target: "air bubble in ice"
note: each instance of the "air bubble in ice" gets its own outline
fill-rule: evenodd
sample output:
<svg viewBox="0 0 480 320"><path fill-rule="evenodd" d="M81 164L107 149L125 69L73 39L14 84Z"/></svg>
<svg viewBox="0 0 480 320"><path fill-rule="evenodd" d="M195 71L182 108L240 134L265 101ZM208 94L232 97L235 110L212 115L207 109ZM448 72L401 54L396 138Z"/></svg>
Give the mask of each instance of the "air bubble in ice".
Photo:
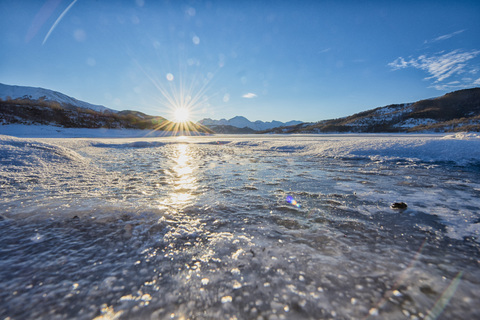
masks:
<svg viewBox="0 0 480 320"><path fill-rule="evenodd" d="M240 274L240 270L237 268L233 268L231 271L232 274L235 275L239 275Z"/></svg>
<svg viewBox="0 0 480 320"><path fill-rule="evenodd" d="M369 310L369 314L372 316L378 316L379 313L377 308L372 308Z"/></svg>
<svg viewBox="0 0 480 320"><path fill-rule="evenodd" d="M234 280L233 285L232 284L233 289L240 289L242 287L242 283L241 285L237 280Z"/></svg>

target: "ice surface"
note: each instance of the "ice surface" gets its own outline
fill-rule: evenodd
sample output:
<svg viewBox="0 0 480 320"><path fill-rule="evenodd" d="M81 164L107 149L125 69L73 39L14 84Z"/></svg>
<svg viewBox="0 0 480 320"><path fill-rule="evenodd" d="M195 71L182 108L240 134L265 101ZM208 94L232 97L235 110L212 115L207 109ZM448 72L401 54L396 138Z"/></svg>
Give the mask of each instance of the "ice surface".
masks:
<svg viewBox="0 0 480 320"><path fill-rule="evenodd" d="M18 319L117 318L124 319L167 318L364 319L368 318L411 319L472 319L480 317L479 225L480 221L479 137L475 134L450 135L358 135L222 136L109 139L103 138L28 138L0 137L0 317ZM408 203L407 210L391 210L390 204L401 201Z"/></svg>

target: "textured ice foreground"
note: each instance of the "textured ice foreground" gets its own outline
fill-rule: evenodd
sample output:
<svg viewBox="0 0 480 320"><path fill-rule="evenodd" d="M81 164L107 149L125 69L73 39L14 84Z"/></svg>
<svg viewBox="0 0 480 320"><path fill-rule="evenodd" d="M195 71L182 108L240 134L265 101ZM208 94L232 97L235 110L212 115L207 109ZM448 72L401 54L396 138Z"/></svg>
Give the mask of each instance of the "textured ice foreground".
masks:
<svg viewBox="0 0 480 320"><path fill-rule="evenodd" d="M480 140L477 135L458 134L449 136L419 135L229 136L182 138L104 139L20 139L0 135L0 318L25 319L105 318L146 319L218 318L257 319L470 319L479 318L480 288L479 248ZM407 210L392 210L389 205L397 201L407 202Z"/></svg>

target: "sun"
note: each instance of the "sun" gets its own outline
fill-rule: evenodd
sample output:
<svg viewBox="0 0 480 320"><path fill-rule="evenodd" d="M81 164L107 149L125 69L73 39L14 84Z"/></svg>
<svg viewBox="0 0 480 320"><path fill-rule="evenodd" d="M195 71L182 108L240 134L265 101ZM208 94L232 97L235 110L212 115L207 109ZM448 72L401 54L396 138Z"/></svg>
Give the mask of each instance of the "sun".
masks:
<svg viewBox="0 0 480 320"><path fill-rule="evenodd" d="M175 109L174 112L173 117L174 115L174 121L179 123L183 123L188 121L190 116L190 112L187 108L183 107L179 107Z"/></svg>

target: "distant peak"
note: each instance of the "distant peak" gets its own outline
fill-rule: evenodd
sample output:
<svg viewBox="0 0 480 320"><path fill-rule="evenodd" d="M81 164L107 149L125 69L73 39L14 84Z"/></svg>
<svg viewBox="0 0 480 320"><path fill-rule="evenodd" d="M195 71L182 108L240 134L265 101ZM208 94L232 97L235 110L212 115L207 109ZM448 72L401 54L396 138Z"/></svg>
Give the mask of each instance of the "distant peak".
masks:
<svg viewBox="0 0 480 320"><path fill-rule="evenodd" d="M278 127L284 126L287 124L293 125L303 123L299 121L290 121L286 123L274 120L269 122L265 122L260 120L257 120L253 122L249 120L243 116L236 116L228 120L223 119L219 120L213 120L209 118L200 120L199 123L209 126L230 126L238 128L248 128L252 129L256 131L262 131Z"/></svg>
<svg viewBox="0 0 480 320"><path fill-rule="evenodd" d="M249 121L248 119L242 116L236 116L230 119L229 120L229 121L234 120L244 120Z"/></svg>

